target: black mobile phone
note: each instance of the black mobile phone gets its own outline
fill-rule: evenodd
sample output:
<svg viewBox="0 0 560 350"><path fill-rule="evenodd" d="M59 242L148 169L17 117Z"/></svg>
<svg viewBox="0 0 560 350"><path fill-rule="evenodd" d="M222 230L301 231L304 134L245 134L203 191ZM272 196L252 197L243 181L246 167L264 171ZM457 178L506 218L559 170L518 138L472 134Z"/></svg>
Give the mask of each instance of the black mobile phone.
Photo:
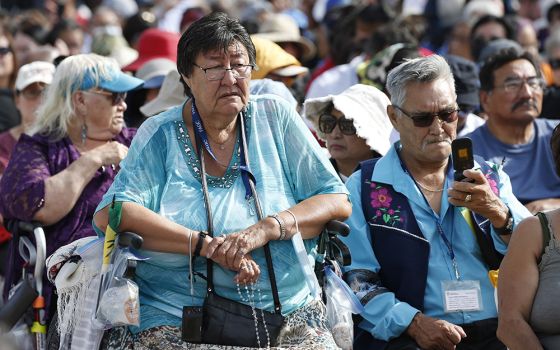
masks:
<svg viewBox="0 0 560 350"><path fill-rule="evenodd" d="M456 138L452 143L452 156L454 172L454 181L461 181L465 180L465 176L463 175L463 171L474 167L474 162L472 146L472 142L470 138Z"/></svg>

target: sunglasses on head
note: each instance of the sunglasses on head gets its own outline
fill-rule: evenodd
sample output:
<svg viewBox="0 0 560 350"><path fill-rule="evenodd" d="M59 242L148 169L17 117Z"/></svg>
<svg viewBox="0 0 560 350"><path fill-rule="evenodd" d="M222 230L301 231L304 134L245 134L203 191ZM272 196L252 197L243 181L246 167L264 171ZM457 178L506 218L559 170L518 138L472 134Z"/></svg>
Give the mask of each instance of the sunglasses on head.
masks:
<svg viewBox="0 0 560 350"><path fill-rule="evenodd" d="M351 136L356 134L356 129L351 119L347 119L343 117L337 118L330 114L322 114L319 118L319 131L325 134L330 134L334 129L338 125L341 132L345 135Z"/></svg>
<svg viewBox="0 0 560 350"><path fill-rule="evenodd" d="M125 101L127 94L126 92L114 92L99 90L89 90L91 91L86 91L92 93L106 96L111 97L111 102L113 106L118 105L121 101Z"/></svg>
<svg viewBox="0 0 560 350"><path fill-rule="evenodd" d="M393 107L399 110L403 114L408 117L412 120L415 127L430 127L437 116L442 122L448 123L452 123L458 119L458 109L452 109L440 111L436 113L425 113L411 114L407 112L400 107L393 105Z"/></svg>

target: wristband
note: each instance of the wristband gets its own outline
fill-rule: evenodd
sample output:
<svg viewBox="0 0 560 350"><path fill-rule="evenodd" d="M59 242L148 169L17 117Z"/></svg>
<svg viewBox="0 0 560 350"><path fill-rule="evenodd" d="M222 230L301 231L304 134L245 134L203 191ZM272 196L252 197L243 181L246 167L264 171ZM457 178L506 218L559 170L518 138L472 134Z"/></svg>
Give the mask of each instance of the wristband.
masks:
<svg viewBox="0 0 560 350"><path fill-rule="evenodd" d="M200 252L202 248L203 243L206 236L208 236L207 232L199 231L198 236L198 238L194 253L193 254L196 258L196 256L200 256Z"/></svg>
<svg viewBox="0 0 560 350"><path fill-rule="evenodd" d="M280 235L278 239L278 240L282 240L284 239L286 234L285 225L283 219L277 214L269 215L269 217L271 217L275 219L278 223L280 227Z"/></svg>
<svg viewBox="0 0 560 350"><path fill-rule="evenodd" d="M501 236L508 235L512 234L513 230L513 219L511 211L508 206L508 210L506 218L506 222L504 226L499 228L494 227L494 230Z"/></svg>

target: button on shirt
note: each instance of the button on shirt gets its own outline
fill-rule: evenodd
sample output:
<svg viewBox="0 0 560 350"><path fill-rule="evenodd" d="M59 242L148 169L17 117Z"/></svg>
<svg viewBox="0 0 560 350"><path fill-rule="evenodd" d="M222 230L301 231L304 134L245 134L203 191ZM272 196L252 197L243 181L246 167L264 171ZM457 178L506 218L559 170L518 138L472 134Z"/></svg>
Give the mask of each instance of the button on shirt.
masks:
<svg viewBox="0 0 560 350"><path fill-rule="evenodd" d="M428 205L422 194L401 164L394 146L386 155L377 162L372 177L372 182L391 184L394 189L407 197L422 233L431 246L429 258L427 282L424 299L424 314L456 324L468 323L498 316L494 300L494 289L487 275L488 270L484 263L474 234L462 215L461 210L448 202L447 189L452 185L453 177L452 169L448 172L444 190L442 194L440 213L436 214ZM374 337L383 340L388 340L396 337L406 330L418 310L406 303L397 300L393 292L388 292L376 296L365 305L364 321L359 326L372 333ZM380 267L372 248L369 228L361 206L361 170L351 176L346 184L354 208L351 216L347 221L351 229L351 235L341 238L349 247L352 257L352 265L345 267L345 271L356 269L367 269L378 273ZM445 313L444 308L441 281L455 280L455 275L448 249L438 231L436 222L440 223L447 238L451 242L458 266L461 280L474 280L480 282L482 298L482 311ZM498 186L501 198L512 211L515 224L523 218L530 215L527 209L513 196L509 179L501 169L499 173L500 182ZM505 254L506 245L492 229L493 238L497 250ZM394 253L399 254L397 246Z"/></svg>

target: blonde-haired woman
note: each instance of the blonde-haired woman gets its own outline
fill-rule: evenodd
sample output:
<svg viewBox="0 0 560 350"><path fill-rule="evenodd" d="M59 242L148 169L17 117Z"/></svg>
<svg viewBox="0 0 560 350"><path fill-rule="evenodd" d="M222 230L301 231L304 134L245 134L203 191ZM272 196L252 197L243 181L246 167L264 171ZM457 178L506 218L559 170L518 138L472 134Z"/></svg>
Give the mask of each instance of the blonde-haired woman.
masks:
<svg viewBox="0 0 560 350"><path fill-rule="evenodd" d="M55 73L52 83L47 89L35 123L29 135L22 135L16 145L10 162L0 182L0 211L4 218L40 222L45 228L47 243L47 255L52 254L57 248L82 237L95 235L91 223L95 207L114 179L120 162L126 155L135 130L124 127L123 114L127 107L124 99L127 91L140 87L144 81L122 73L115 60L92 54L70 56L60 63ZM18 278L12 275L20 270L22 261L13 254L7 274L5 290ZM51 285L45 282L47 306L51 298Z"/></svg>

